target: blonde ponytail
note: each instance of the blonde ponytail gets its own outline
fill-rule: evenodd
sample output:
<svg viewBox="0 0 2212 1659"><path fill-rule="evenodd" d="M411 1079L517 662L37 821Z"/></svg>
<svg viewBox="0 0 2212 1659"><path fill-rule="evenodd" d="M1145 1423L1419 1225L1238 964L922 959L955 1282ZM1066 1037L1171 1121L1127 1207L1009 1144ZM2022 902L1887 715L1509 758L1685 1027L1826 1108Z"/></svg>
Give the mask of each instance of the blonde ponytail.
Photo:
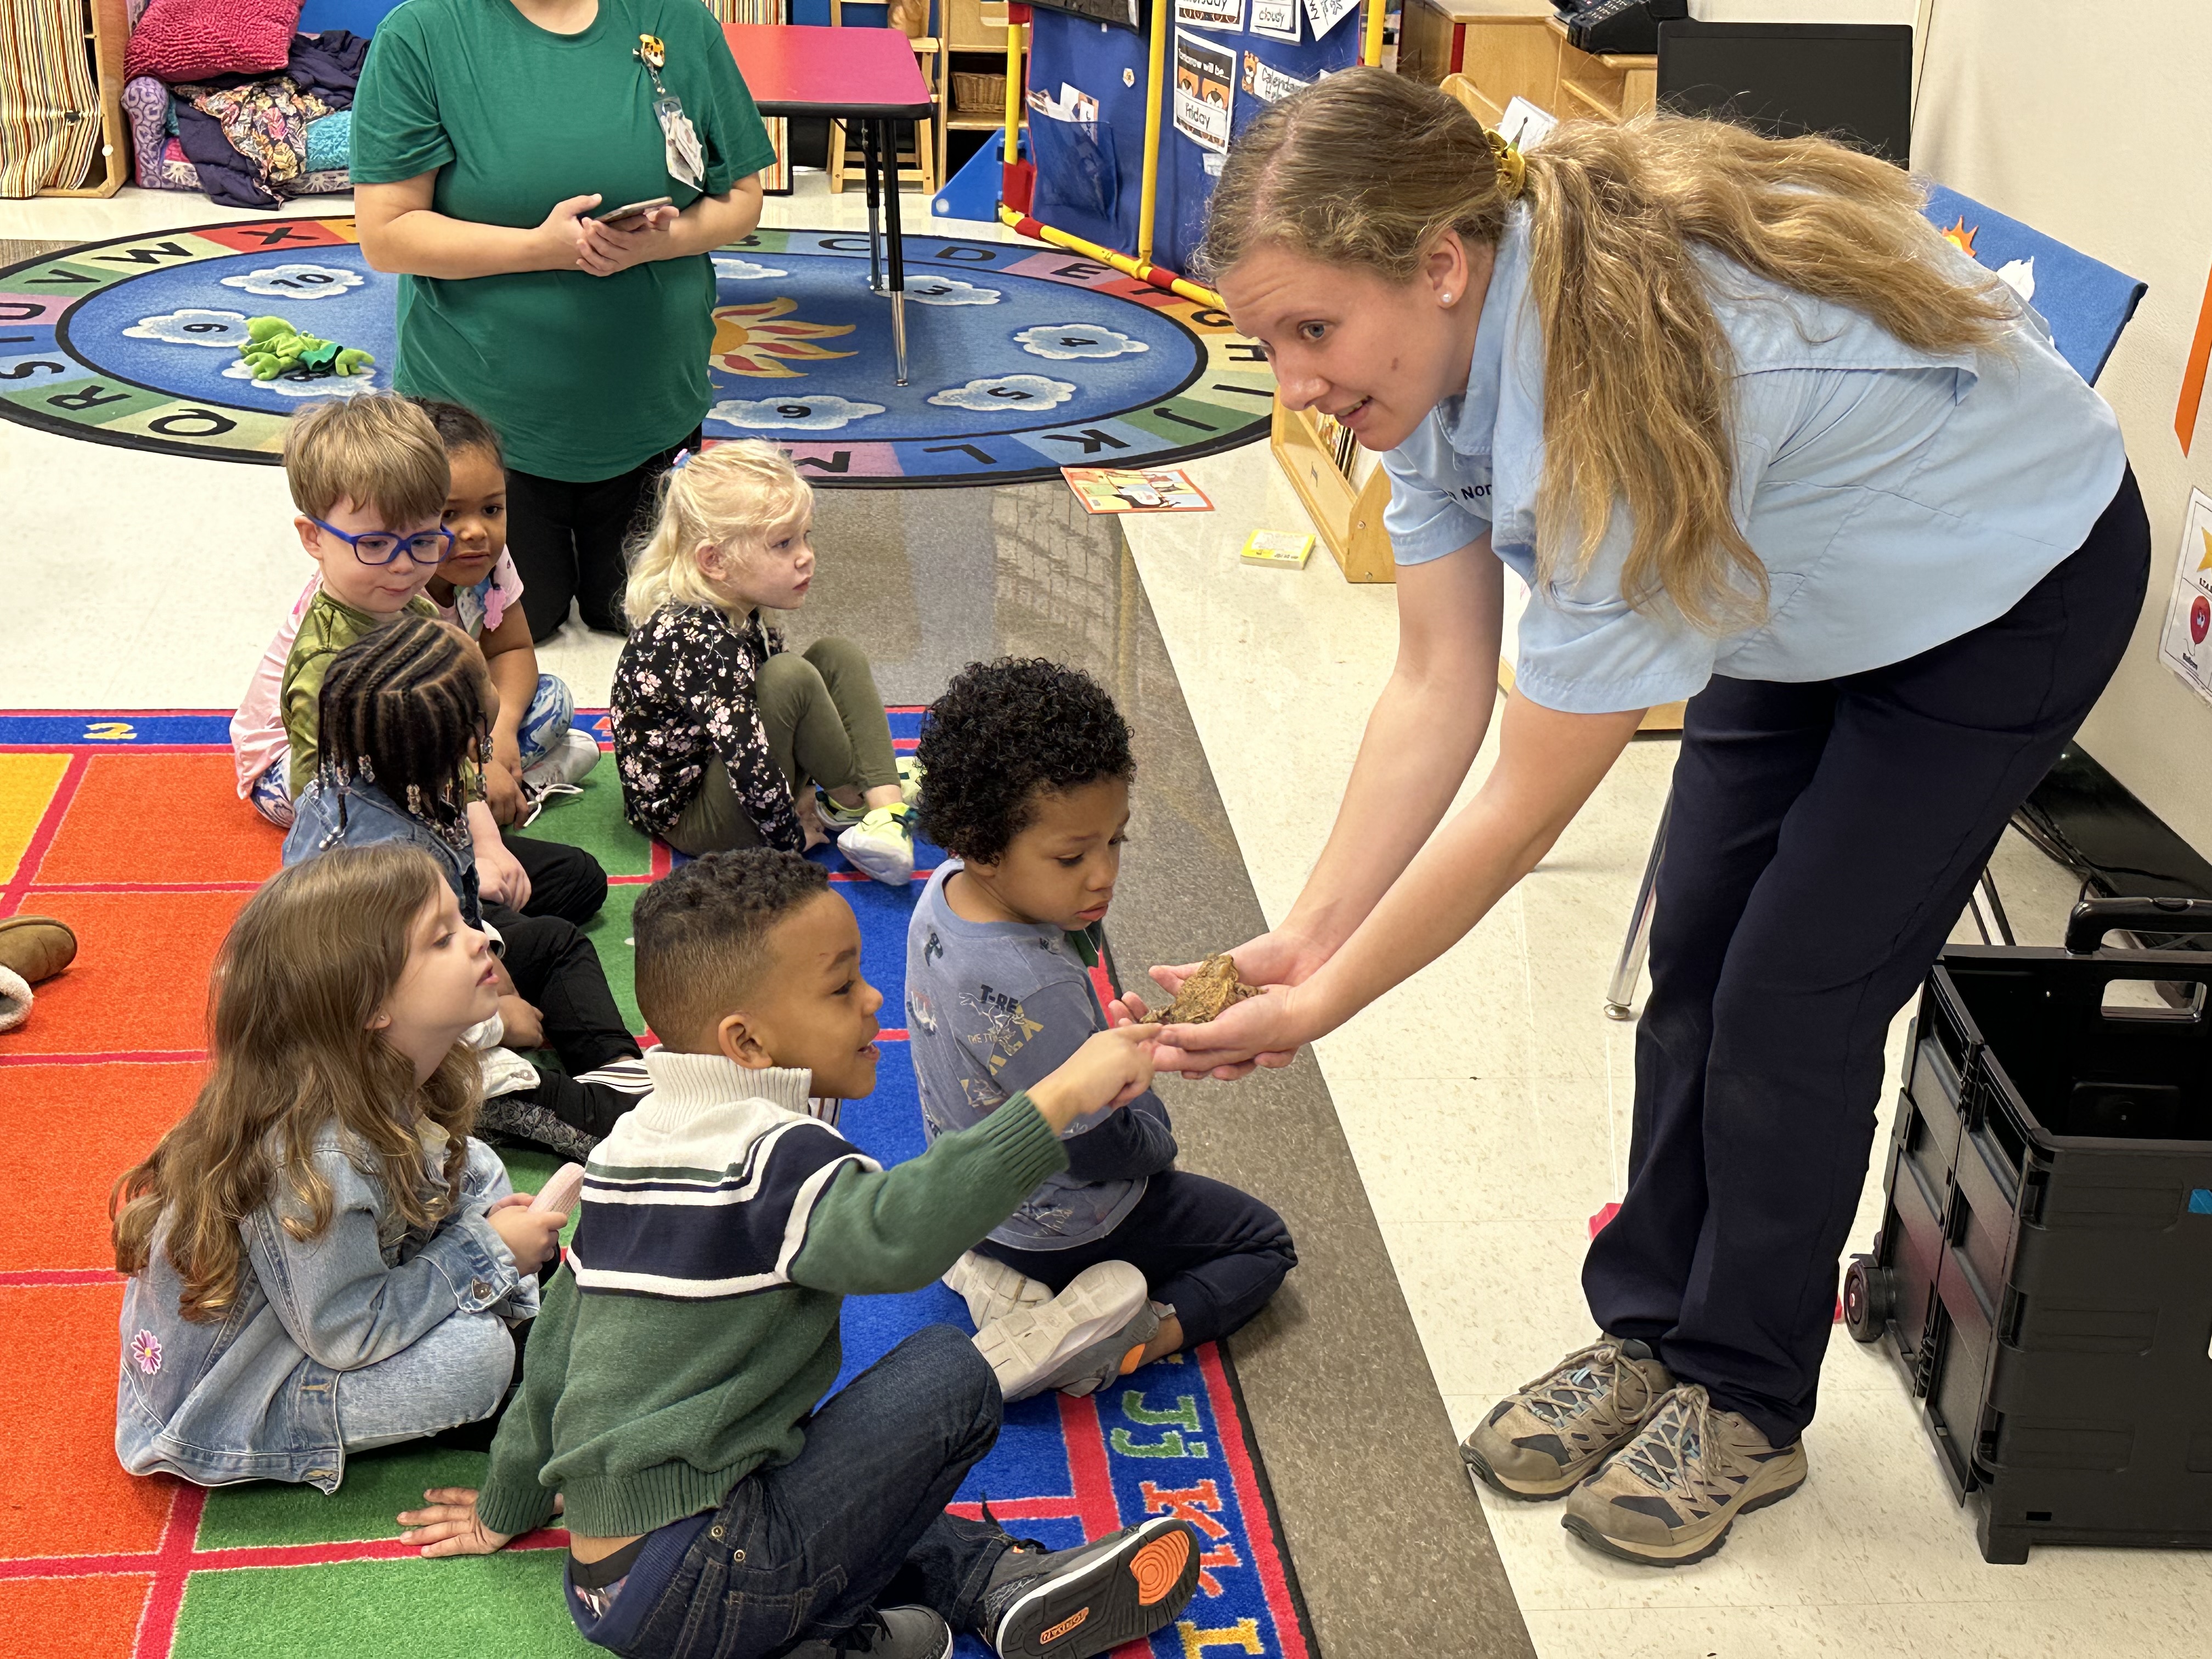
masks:
<svg viewBox="0 0 2212 1659"><path fill-rule="evenodd" d="M1920 213L1921 188L1890 165L1821 138L1771 140L1728 123L1653 114L1620 124L1565 121L1512 168L1479 123L1449 96L1380 70L1352 69L1289 96L1255 118L1233 146L1214 198L1200 268L1217 276L1264 244L1410 283L1437 238L1449 229L1471 244L1495 246L1515 195L1529 211L1530 285L1546 341L1546 464L1538 501L1540 578L1568 580L1587 568L1619 507L1633 526L1622 592L1639 609L1668 601L1693 626L1720 633L1755 621L1765 609L1765 570L1730 511L1735 456L1729 426L1734 363L1694 252L1710 249L1790 289L1858 310L1909 346L1941 353L2001 340L2020 313L2017 301L1995 277L1972 278Z"/></svg>
<svg viewBox="0 0 2212 1659"><path fill-rule="evenodd" d="M641 625L666 604L717 607L724 603L701 568L697 551L702 544L725 548L742 556L766 546L769 532L791 522L811 503L812 489L781 450L763 440L726 441L684 459L661 478L655 526L631 549L623 610L633 629Z"/></svg>

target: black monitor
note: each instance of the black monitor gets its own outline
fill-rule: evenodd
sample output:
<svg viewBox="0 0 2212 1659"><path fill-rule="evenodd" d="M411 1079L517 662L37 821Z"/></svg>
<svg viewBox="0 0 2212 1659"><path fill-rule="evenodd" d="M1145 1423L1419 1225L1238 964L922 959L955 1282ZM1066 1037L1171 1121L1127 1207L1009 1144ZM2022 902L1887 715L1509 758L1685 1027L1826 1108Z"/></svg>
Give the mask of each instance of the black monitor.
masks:
<svg viewBox="0 0 2212 1659"><path fill-rule="evenodd" d="M1677 21L1658 26L1657 88L1658 103L1680 113L1732 118L1773 136L1825 133L1903 166L1909 163L1911 105L1912 28L1903 25L1746 24Z"/></svg>

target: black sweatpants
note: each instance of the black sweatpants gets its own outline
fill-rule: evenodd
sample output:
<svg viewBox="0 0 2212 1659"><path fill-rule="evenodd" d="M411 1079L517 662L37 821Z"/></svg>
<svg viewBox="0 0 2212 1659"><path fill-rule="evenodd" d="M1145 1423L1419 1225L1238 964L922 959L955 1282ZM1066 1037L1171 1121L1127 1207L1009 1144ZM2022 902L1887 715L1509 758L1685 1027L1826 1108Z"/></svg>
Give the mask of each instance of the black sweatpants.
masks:
<svg viewBox="0 0 2212 1659"><path fill-rule="evenodd" d="M539 1011L547 1047L554 1050L572 1078L641 1053L614 1000L592 943L564 918L520 914L507 906L487 902L482 908L485 920L498 929L504 941L501 960L520 995Z"/></svg>
<svg viewBox="0 0 2212 1659"><path fill-rule="evenodd" d="M1226 1335L1245 1323L1270 1299L1297 1259L1288 1230L1270 1206L1231 1184L1173 1169L1148 1177L1146 1192L1112 1231L1097 1240L1056 1250L1023 1250L986 1240L977 1250L1048 1285L1056 1293L1085 1268L1108 1261L1127 1261L1145 1274L1152 1299L1174 1308L1189 1347Z"/></svg>
<svg viewBox="0 0 2212 1659"><path fill-rule="evenodd" d="M656 483L679 449L698 449L703 433L696 428L688 438L622 473L593 482L574 482L507 470L507 550L524 583L523 605L534 641L543 643L565 623L573 599L587 629L624 635L623 597L627 578L626 544L633 535L647 528Z"/></svg>
<svg viewBox="0 0 2212 1659"><path fill-rule="evenodd" d="M556 917L580 927L599 912L605 897L608 884L604 868L592 855L579 848L520 833L502 833L503 845L522 866L531 883L531 896L521 913L532 917Z"/></svg>
<svg viewBox="0 0 2212 1659"><path fill-rule="evenodd" d="M1742 1413L1778 1447L1792 1443L1812 1418L1837 1287L1837 1268L1869 1168L1887 1025L1931 967L2007 822L2075 732L2112 676L2141 611L2149 563L2148 526L2131 471L2086 542L2000 618L1904 662L1826 683L1782 684L1717 678L1687 706L1651 942L1651 992L1638 1029L1629 1187L1619 1215L1591 1243L1583 1276L1593 1316L1608 1334L1649 1341L1678 1377L1706 1386L1717 1407Z"/></svg>

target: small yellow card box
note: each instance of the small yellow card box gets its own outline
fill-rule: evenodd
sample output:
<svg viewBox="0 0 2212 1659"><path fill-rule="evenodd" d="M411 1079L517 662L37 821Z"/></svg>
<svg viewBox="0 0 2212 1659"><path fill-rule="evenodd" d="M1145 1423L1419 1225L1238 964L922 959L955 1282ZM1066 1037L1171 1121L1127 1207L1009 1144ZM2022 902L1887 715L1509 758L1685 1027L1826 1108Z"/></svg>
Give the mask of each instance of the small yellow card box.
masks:
<svg viewBox="0 0 2212 1659"><path fill-rule="evenodd" d="M1310 533L1257 530L1250 534L1240 552L1241 562L1249 564L1278 568L1303 569L1310 556L1316 538Z"/></svg>

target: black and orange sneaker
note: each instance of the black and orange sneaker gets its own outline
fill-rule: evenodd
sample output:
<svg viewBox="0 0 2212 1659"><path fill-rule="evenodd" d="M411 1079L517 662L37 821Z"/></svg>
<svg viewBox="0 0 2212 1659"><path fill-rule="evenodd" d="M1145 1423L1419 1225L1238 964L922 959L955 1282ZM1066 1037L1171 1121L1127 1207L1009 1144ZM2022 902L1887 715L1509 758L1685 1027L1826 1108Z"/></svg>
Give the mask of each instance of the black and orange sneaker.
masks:
<svg viewBox="0 0 2212 1659"><path fill-rule="evenodd" d="M1163 1516L1070 1550L1048 1552L1034 1543L1018 1542L995 1564L983 1596L978 1632L1001 1659L1087 1659L1160 1630L1186 1607L1196 1589L1200 1546L1188 1522Z"/></svg>

